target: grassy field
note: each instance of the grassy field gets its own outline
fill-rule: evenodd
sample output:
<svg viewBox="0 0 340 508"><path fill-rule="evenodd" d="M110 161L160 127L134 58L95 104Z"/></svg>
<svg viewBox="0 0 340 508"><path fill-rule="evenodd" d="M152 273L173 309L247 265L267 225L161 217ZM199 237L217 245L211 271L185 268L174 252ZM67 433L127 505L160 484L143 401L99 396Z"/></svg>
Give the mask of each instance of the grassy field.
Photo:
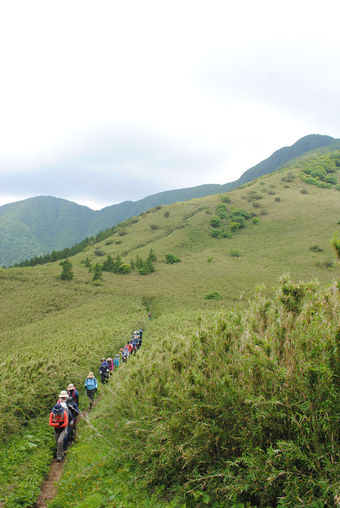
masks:
<svg viewBox="0 0 340 508"><path fill-rule="evenodd" d="M101 356L111 356L127 339L135 328L147 325L145 355L140 361L148 364L150 354L162 358L163 353L158 349L150 353L156 342L162 348L164 339L171 343L172 333L184 338L177 347L183 347L197 328L198 319L207 320L213 328L218 313L245 308L257 287L265 285L264 295L270 298L276 291L277 281L282 274L289 272L293 281L317 279L329 284L337 275L330 239L334 231L340 228L340 193L335 187L321 188L301 181L301 163L297 161L288 168L262 178L225 195L218 195L156 208L122 224L113 236L70 259L73 265L74 277L71 281L60 281L61 268L57 262L31 268L4 269L0 271L1 306L0 359L1 373L6 382L0 396L0 437L3 442L1 453L13 455L13 439L25 441L26 426L48 412L59 391L71 382L81 387L89 369L97 372ZM125 264L138 255L145 259L152 248L157 257L154 273L144 276L135 270L125 276L104 271L103 282L92 284L93 273L83 264L87 257L92 265L103 262L107 256L121 256ZM231 238L214 238L210 233L215 229L209 224L223 202L229 212L242 209L257 216L259 220L257 224L247 219L246 227L232 234ZM15 457L11 466L6 469L0 492L0 501L7 499L7 506L16 506L14 491L20 492L27 483L22 465L18 475L15 471ZM50 455L50 443L41 437L45 453L36 459L40 465L31 485L32 495L44 474ZM176 255L181 262L167 264L164 257L170 253ZM138 496L150 496L142 480ZM206 295L219 292L220 300L207 300ZM154 377L159 384L159 368L155 367ZM176 498L175 490L166 485L166 489ZM153 318L150 324L146 318L150 309ZM167 357L171 358L175 352L165 349ZM168 493L163 495L166 503L172 497ZM181 499L186 498L180 486ZM75 446L71 453L78 454Z"/></svg>

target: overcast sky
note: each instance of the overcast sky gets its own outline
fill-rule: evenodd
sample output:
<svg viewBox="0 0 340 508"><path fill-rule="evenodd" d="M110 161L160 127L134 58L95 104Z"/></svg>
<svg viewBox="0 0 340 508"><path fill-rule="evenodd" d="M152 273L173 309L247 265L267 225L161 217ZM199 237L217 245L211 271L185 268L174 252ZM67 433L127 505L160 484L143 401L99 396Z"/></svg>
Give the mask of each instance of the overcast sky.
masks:
<svg viewBox="0 0 340 508"><path fill-rule="evenodd" d="M339 32L340 0L269 0L207 1L193 0L123 0L60 0L53 2L42 0L15 0L0 2L0 204L39 195L53 195L98 209L125 200L135 200L160 191L209 183L226 183L237 179L245 170L261 161L283 146L290 145L306 134L317 133L340 137L340 41Z"/></svg>

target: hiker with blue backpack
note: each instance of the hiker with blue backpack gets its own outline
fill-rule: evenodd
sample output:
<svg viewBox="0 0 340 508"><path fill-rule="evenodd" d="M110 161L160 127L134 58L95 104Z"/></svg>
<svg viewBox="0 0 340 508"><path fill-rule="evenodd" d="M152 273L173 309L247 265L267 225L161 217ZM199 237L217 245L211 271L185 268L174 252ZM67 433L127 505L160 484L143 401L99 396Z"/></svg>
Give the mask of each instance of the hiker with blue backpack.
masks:
<svg viewBox="0 0 340 508"><path fill-rule="evenodd" d="M85 388L87 392L87 395L90 401L90 410L92 407L93 403L95 394L97 390L97 381L95 377L93 372L90 372L87 377L85 381Z"/></svg>

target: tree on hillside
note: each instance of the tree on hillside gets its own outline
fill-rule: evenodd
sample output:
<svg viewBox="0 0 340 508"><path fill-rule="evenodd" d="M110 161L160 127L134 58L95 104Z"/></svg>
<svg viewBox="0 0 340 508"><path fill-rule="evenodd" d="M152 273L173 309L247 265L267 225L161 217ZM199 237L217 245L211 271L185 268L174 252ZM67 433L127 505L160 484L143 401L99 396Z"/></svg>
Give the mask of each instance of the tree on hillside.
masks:
<svg viewBox="0 0 340 508"><path fill-rule="evenodd" d="M66 259L58 264L61 266L62 266L62 272L60 276L60 279L63 280L72 280L74 275L73 271L72 270L72 265L70 261L69 261L67 257Z"/></svg>
<svg viewBox="0 0 340 508"><path fill-rule="evenodd" d="M103 273L102 266L99 264L95 264L93 271L94 271L92 282L97 282L103 280Z"/></svg>

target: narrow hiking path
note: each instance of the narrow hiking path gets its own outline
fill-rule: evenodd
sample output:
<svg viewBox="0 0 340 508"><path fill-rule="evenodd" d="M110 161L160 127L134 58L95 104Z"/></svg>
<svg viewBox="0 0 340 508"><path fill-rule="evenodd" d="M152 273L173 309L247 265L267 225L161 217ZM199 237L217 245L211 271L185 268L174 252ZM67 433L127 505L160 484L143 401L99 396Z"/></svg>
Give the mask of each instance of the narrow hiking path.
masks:
<svg viewBox="0 0 340 508"><path fill-rule="evenodd" d="M42 483L40 489L40 493L34 505L32 505L32 508L47 508L49 502L53 500L57 493L58 489L58 483L62 475L64 467L66 461L57 462L56 457L50 465L49 473L46 478ZM96 406L101 397L99 395L95 400L92 406L91 405L85 410L77 413L79 418L78 425L82 420L85 425L89 425L91 427L100 435L97 430L90 423L89 418L89 414L92 409ZM67 456L67 450L64 455ZM0 508L2 505L0 502ZM141 342L140 346L143 344Z"/></svg>
<svg viewBox="0 0 340 508"><path fill-rule="evenodd" d="M48 504L47 503L52 500L55 496L57 492L58 487L57 483L59 480L62 474L64 466L64 462L57 462L55 458L50 467L49 473L47 477L44 481L41 486L41 492L37 499L35 504L35 508L47 508Z"/></svg>

